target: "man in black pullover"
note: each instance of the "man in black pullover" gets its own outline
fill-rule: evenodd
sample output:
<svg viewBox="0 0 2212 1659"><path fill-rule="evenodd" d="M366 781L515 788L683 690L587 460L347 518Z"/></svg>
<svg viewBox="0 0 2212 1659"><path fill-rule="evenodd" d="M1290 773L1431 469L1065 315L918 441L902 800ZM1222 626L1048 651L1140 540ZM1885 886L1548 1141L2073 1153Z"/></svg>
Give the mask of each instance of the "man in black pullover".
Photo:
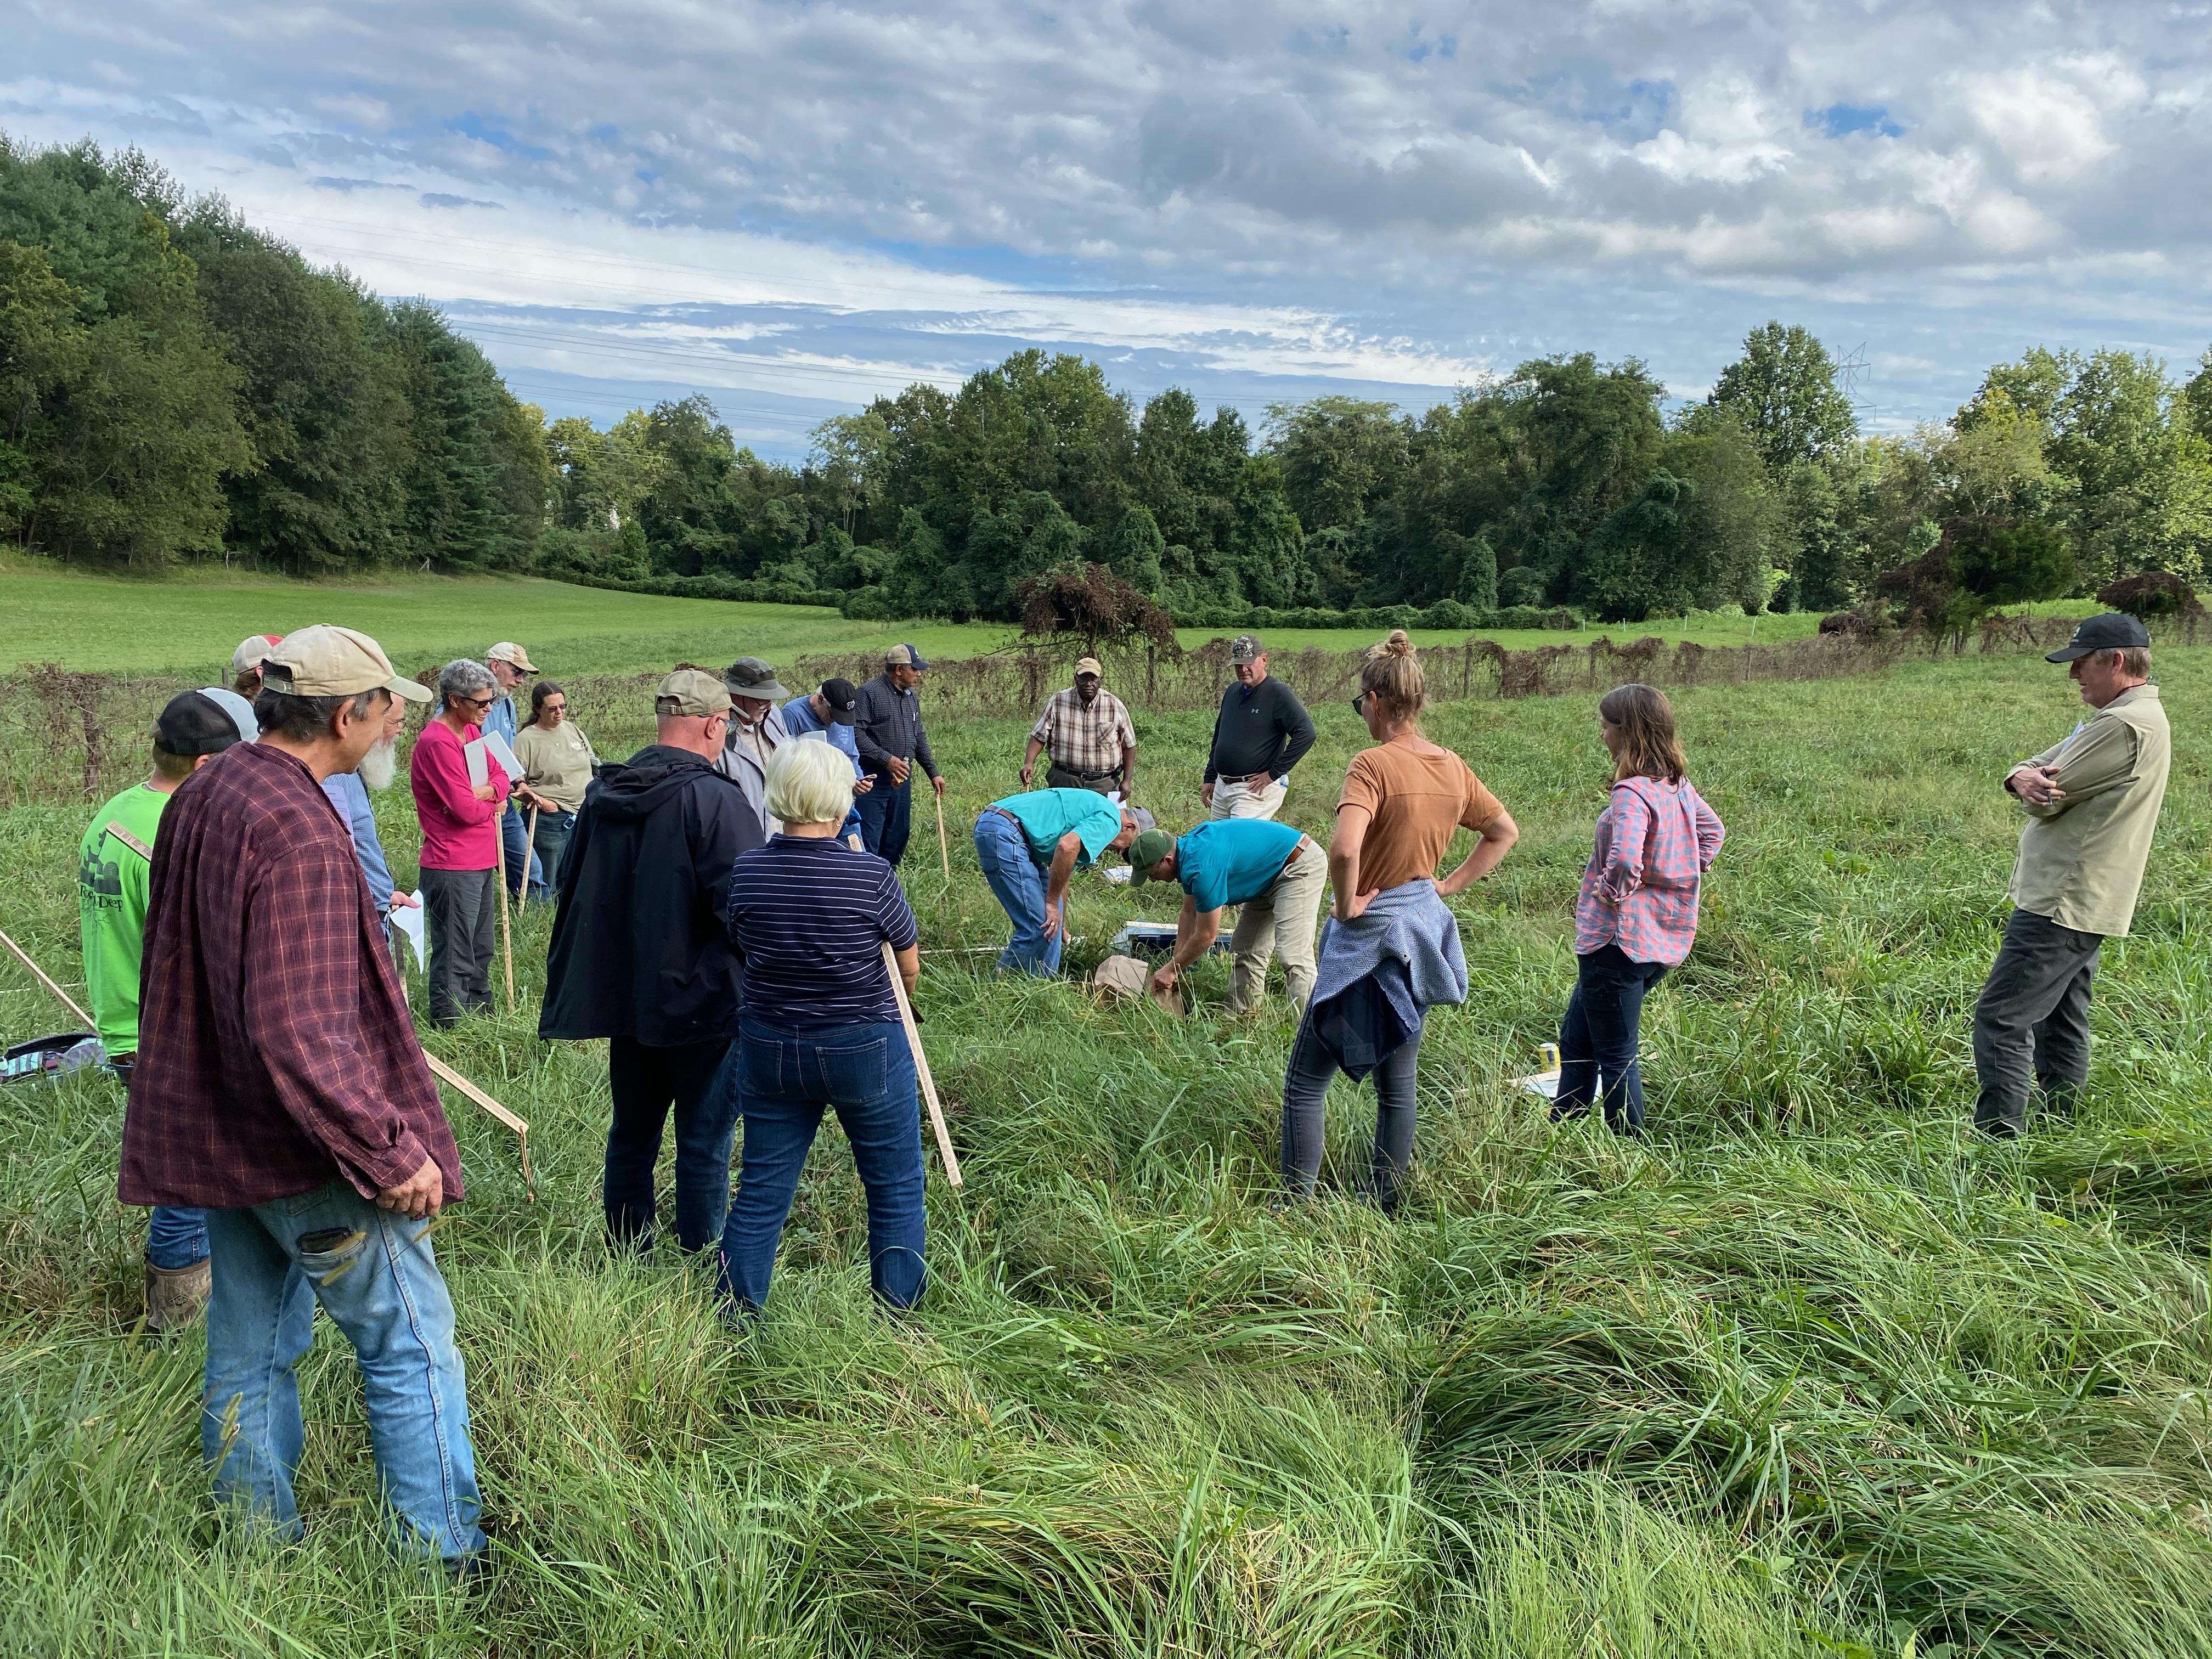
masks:
<svg viewBox="0 0 2212 1659"><path fill-rule="evenodd" d="M1287 684L1268 678L1266 654L1257 636L1247 634L1232 641L1231 659L1237 681L1224 693L1200 792L1214 818L1253 817L1273 820L1286 794L1288 774L1314 744L1316 734L1311 719Z"/></svg>

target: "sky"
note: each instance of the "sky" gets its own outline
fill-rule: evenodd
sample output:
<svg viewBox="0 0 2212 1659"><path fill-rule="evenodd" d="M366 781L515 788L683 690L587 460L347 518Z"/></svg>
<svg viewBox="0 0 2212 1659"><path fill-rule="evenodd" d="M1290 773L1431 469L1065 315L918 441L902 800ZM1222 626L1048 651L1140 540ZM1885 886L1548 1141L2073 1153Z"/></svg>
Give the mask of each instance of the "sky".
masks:
<svg viewBox="0 0 2212 1659"><path fill-rule="evenodd" d="M434 300L530 402L605 425L632 407L701 392L760 454L797 460L817 422L920 380L948 388L1019 349L1081 352L1137 399L1176 385L1263 428L1269 404L1333 393L1419 409L1555 352L1642 359L1678 398L1702 397L1749 331L1772 318L1810 326L1843 362L1865 428L1897 432L1954 410L1990 365L2035 346L2121 347L2193 366L2212 335L2212 0L1744 3L1692 0L1392 6L1150 0L1066 7L949 0L915 9L798 0L580 0L577 3L0 0L0 129L20 141L140 146L192 191L216 191L316 262L342 264L385 295Z"/></svg>

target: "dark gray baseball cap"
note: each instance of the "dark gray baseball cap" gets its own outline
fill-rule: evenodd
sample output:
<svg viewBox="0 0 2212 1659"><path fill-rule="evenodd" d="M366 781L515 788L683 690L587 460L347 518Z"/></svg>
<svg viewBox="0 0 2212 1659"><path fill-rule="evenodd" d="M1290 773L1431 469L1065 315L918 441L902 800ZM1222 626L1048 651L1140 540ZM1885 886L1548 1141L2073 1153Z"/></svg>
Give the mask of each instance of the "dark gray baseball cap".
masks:
<svg viewBox="0 0 2212 1659"><path fill-rule="evenodd" d="M2046 655L2051 663L2069 663L2100 650L2150 647L2151 641L2146 627L2139 619L2124 613L2110 612L2089 617L2079 623L2067 645Z"/></svg>

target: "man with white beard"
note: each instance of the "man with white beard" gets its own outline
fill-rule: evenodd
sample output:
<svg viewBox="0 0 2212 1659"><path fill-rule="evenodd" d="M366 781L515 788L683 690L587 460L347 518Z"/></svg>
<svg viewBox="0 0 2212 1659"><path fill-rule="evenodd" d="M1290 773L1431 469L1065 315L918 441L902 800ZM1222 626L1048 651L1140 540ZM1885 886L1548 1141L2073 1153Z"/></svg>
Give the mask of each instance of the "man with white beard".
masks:
<svg viewBox="0 0 2212 1659"><path fill-rule="evenodd" d="M393 697L386 708L385 731L353 772L331 775L322 782L323 791L349 826L361 870L382 920L388 946L392 937L392 912L416 905L420 902L397 890L382 853L369 793L387 791L397 778L397 742L404 727L407 702Z"/></svg>

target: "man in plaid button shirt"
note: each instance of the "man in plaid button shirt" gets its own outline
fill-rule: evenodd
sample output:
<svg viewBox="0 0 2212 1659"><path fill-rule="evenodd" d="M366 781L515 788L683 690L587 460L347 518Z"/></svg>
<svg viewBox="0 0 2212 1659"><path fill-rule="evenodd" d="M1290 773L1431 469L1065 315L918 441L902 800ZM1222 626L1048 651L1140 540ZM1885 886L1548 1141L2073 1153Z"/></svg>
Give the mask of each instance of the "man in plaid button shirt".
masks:
<svg viewBox="0 0 2212 1659"><path fill-rule="evenodd" d="M427 690L398 676L375 641L342 627L310 626L269 649L255 709L261 740L236 745L180 783L166 810L151 860L138 1050L125 1121L119 1196L125 1204L204 1206L211 1251L201 1435L217 1494L290 1539L302 1534L293 1480L305 1437L295 1369L311 1346L318 1304L356 1349L381 1495L422 1552L441 1558L457 1577L475 1571L485 1548L454 1314L428 1236L443 1205L461 1198L459 1157L404 1003L378 912L357 865L349 829L319 786L329 776L354 770L384 735L392 700L428 702Z"/></svg>
<svg viewBox="0 0 2212 1659"><path fill-rule="evenodd" d="M1024 786L1031 785L1039 753L1048 751L1048 787L1088 788L1101 794L1118 791L1126 800L1132 792L1136 744L1133 725L1124 703L1102 688L1103 671L1097 659L1087 656L1077 661L1073 687L1054 692L1046 702L1031 733L1020 776Z"/></svg>

